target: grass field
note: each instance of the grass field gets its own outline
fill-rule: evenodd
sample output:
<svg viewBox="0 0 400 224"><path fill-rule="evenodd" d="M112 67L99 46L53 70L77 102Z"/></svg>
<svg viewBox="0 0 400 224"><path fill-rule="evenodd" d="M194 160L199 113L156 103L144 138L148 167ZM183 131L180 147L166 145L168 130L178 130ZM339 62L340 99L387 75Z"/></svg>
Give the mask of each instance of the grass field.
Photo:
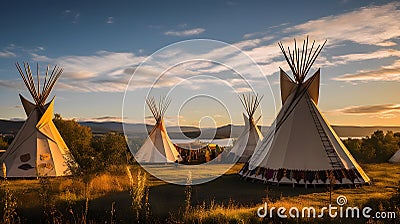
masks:
<svg viewBox="0 0 400 224"><path fill-rule="evenodd" d="M19 220L24 223L130 223L137 222L137 218L153 222L166 223L214 223L285 222L294 222L305 221L313 223L329 222L348 223L363 223L367 221L362 219L292 219L282 220L277 217L270 219L261 219L257 217L256 210L266 201L268 190L268 206L283 207L288 208L295 206L301 208L305 206L312 206L319 208L329 205L329 191L327 187L310 188L286 186L267 186L261 183L255 183L243 180L236 174L242 166L236 165L223 176L210 182L189 187L165 183L147 174L138 166L131 166L128 173L125 167L120 167L112 172L100 174L94 177L89 182L77 177L55 178L51 179L15 180L3 181L1 187L1 195L3 199L2 209L3 223L10 219L5 219L13 213L13 221ZM366 172L373 180L373 185L354 188L338 188L333 190L333 204L336 204L336 197L340 195L346 196L348 200L347 206L355 206L364 207L368 205L376 211L396 211L399 217L399 207L394 207L390 200L397 190L400 178L400 165L390 164L367 164L362 166ZM399 218L386 220L367 220L371 223L399 222Z"/></svg>

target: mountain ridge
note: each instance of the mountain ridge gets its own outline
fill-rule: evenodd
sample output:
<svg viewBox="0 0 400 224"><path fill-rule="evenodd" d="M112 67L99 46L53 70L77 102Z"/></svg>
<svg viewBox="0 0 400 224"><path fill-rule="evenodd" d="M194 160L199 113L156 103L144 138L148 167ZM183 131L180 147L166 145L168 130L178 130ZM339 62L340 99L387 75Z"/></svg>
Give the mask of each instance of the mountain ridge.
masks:
<svg viewBox="0 0 400 224"><path fill-rule="evenodd" d="M211 138L215 136L215 138L237 137L242 132L243 125L236 125L229 124L218 127L216 130L213 128L200 128L192 126L168 126L167 129L171 138L184 138L188 137L192 138L201 136L203 138ZM81 125L86 126L91 128L94 134L103 134L109 132L116 132L123 133L124 127L127 134L128 135L146 136L149 131L155 126L153 125L138 123L127 123L123 126L121 122L109 121L105 122L93 121L83 121L78 123ZM348 137L357 137L355 138L364 137L370 135L377 130L400 132L400 126L367 126L345 125L332 125L333 129L338 133L339 137L345 138ZM25 121L17 121L0 119L0 134L13 134L15 135L22 126ZM264 135L269 126L259 126Z"/></svg>

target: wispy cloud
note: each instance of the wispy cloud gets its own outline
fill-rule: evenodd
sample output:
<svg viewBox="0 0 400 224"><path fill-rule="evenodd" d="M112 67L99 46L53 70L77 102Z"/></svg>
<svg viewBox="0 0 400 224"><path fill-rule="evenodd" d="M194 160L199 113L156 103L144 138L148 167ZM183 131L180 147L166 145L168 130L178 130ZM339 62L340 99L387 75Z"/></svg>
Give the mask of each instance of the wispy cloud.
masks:
<svg viewBox="0 0 400 224"><path fill-rule="evenodd" d="M386 66L381 66L381 68L374 70L362 70L352 74L346 74L333 78L333 80L340 81L353 82L357 82L380 81L400 81L400 59L399 59L395 61L390 65ZM390 56L394 56L395 54L399 54L399 52L397 51L392 51L392 54L387 54ZM370 58L368 57L370 56L366 55L365 56L361 56L361 58ZM354 58L357 60L358 56Z"/></svg>
<svg viewBox="0 0 400 224"><path fill-rule="evenodd" d="M325 17L292 27L286 29L285 32L298 32L310 35L310 36L320 38L329 39L330 43L340 42L347 40L355 43L382 46L389 46L393 44L390 40L400 36L400 24L397 19L400 18L400 10L398 10L400 3L396 2L380 6L369 6L361 8L357 10L339 15Z"/></svg>
<svg viewBox="0 0 400 224"><path fill-rule="evenodd" d="M392 60L400 59L400 51L393 49L386 49L397 45L393 40L400 37L400 25L397 18L400 18L400 3L390 3L385 5L377 6L372 5L341 14L329 16L288 27L286 23L280 27L281 31L275 32L279 35L296 37L309 35L313 39L320 41L328 38L328 43L324 50L315 63L314 67L322 66L326 68L349 63L353 61L379 60L379 59L392 57ZM242 41L243 46L238 45L260 65L266 75L271 75L277 72L279 67L287 68L280 51L276 44L262 41L260 35L268 36L262 32L252 33L243 36L248 40ZM332 79L339 81L367 81L398 80L398 71L400 66L394 66L390 67L384 67L375 71L359 71L354 74L346 74ZM324 52L333 52L336 47L340 47L341 44L350 45L354 45L354 49L364 49L366 45L370 45L372 49L378 49L370 53L350 53L328 57L324 56ZM294 40L290 38L282 38L277 40L282 41L285 46ZM256 36L259 38L248 39ZM275 38L270 37L272 41Z"/></svg>
<svg viewBox="0 0 400 224"><path fill-rule="evenodd" d="M17 53L16 53L18 49L22 49L23 50L21 47L17 47L15 44L11 44L3 48L3 50L0 50L0 57L3 58L12 58L17 57Z"/></svg>
<svg viewBox="0 0 400 224"><path fill-rule="evenodd" d="M16 57L16 54L13 52L5 50L6 51L0 51L0 57L5 58L9 58Z"/></svg>
<svg viewBox="0 0 400 224"><path fill-rule="evenodd" d="M132 71L127 68L135 66L144 60L144 57L138 56L132 53L124 53L103 51L99 51L95 55L87 56L76 56L74 55L52 58L42 55L36 54L32 54L33 60L53 64L57 64L64 68L64 73L59 82L59 87L62 89L69 89L75 91L92 92L90 91L99 92L117 92L124 91L131 74L126 73Z"/></svg>
<svg viewBox="0 0 400 224"><path fill-rule="evenodd" d="M400 81L400 68L393 69L389 69L384 68L377 70L365 71L361 71L357 73L353 74L347 74L343 75L333 78L333 80L340 81L349 81L347 82L362 81L364 82L369 81Z"/></svg>
<svg viewBox="0 0 400 224"><path fill-rule="evenodd" d="M379 104L377 105L367 105L351 106L340 109L334 110L335 111L330 111L327 113L332 113L345 115L362 116L366 116L370 118L389 119L397 117L400 115L400 104Z"/></svg>
<svg viewBox="0 0 400 224"><path fill-rule="evenodd" d="M0 80L0 86L10 88L16 89L14 88L20 89L24 88L23 82L19 80Z"/></svg>
<svg viewBox="0 0 400 224"><path fill-rule="evenodd" d="M238 2L229 0L225 2L227 3L226 4L229 6L234 6L238 5Z"/></svg>
<svg viewBox="0 0 400 224"><path fill-rule="evenodd" d="M347 63L353 61L361 61L375 59L380 59L390 57L400 57L400 52L399 50L391 49L384 49L373 52L366 53L350 54L338 56L334 56L333 59L339 61L343 63Z"/></svg>
<svg viewBox="0 0 400 224"><path fill-rule="evenodd" d="M339 112L349 114L366 114L383 113L395 111L400 111L400 105L398 104L380 104L378 105L368 105L352 106L344 108L337 110Z"/></svg>
<svg viewBox="0 0 400 224"><path fill-rule="evenodd" d="M102 117L97 117L86 119L80 119L80 121L89 121L106 122L121 122L123 120L122 117L112 116L100 116ZM126 119L125 117L124 119Z"/></svg>
<svg viewBox="0 0 400 224"><path fill-rule="evenodd" d="M107 24L113 24L114 22L114 17L108 17L106 21Z"/></svg>
<svg viewBox="0 0 400 224"><path fill-rule="evenodd" d="M173 49L157 55L159 61L149 66L141 66L140 75L135 78L132 88L144 88L153 84L154 80L167 70L166 76L158 80L156 87L170 87L190 76L202 74L221 74L225 71L234 70L239 72L252 82L258 83L259 74L252 61L238 53L238 48L257 62L264 75L271 75L277 73L279 66L288 71L288 67L275 41L282 41L284 45L292 44L292 38L280 38L280 36L304 36L309 33L313 37L329 39L329 44L316 62L314 67L320 66L331 67L355 61L373 60L392 57L400 59L400 50L386 48L395 45L394 39L400 37L400 26L397 18L400 18L399 3L391 3L381 6L369 6L339 15L325 17L290 27L287 23L274 27L274 36L262 32L246 35L246 39L233 44L237 48L217 45L215 49L205 53L186 51L182 49ZM115 92L122 92L136 68L146 57L127 52L116 52L100 51L91 55L83 56L70 55L52 58L45 55L40 51L30 52L34 61L62 65L65 69L65 73L58 84L59 88L76 91ZM400 80L400 60L398 64L394 63L390 66L383 67L377 70L366 70L340 76L332 79L339 81L365 81ZM349 40L360 46L367 44L372 45L376 50L371 53L351 53L329 57L324 55L325 51L330 51L341 44L337 43L347 44ZM188 24L180 24L176 30L169 30L163 34L167 35L178 36L188 36L201 34L206 30L202 28L186 29ZM194 59L207 59L221 63L212 63L200 60L190 63L178 64L185 61ZM240 91L248 91L248 85L233 85ZM65 10L63 14L67 16L80 14L71 10ZM199 80L197 88L207 87L209 83ZM2 80L0 85L8 86L16 84ZM105 22L113 22L115 18L109 17ZM233 69L222 65L234 65ZM233 80L233 77L223 77L227 80ZM180 64L170 69L171 65ZM218 81L212 81L214 85Z"/></svg>
<svg viewBox="0 0 400 224"><path fill-rule="evenodd" d="M62 14L64 18L70 19L73 24L74 22L74 24L79 22L80 17L80 13L76 11L68 9L67 9L63 11Z"/></svg>
<svg viewBox="0 0 400 224"><path fill-rule="evenodd" d="M203 28L193 28L195 29L179 30L181 31L171 30L167 31L163 34L170 36L179 36L177 37L191 36L198 35L204 32L206 30Z"/></svg>

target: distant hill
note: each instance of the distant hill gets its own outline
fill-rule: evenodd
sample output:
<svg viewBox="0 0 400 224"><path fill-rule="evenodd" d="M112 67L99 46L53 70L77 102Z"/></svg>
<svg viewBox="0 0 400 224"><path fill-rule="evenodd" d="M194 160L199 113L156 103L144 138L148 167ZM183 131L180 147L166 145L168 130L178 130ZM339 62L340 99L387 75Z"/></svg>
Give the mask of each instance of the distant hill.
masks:
<svg viewBox="0 0 400 224"><path fill-rule="evenodd" d="M361 137L365 137L371 135L374 131L379 130L381 130L385 132L390 131L396 132L400 132L400 127L398 126L340 126L332 125L332 128L337 132L338 136L342 138L353 137L357 138Z"/></svg>
<svg viewBox="0 0 400 224"><path fill-rule="evenodd" d="M171 138L179 139L187 137L192 138L200 137L205 139L214 137L217 138L238 137L244 127L240 125L226 125L217 128L217 131L213 128L206 128L200 129L196 127L188 126L171 126L166 128ZM332 127L341 138L354 137L358 138L370 135L375 131L379 129L385 132L389 130L396 132L400 132L400 126L370 126L366 127L358 126L339 126L333 125ZM121 122L79 122L81 125L91 127L93 134L103 134L109 132L116 132L123 133L123 126ZM139 124L131 124L129 123L124 126L127 134L131 136L144 137L153 127L153 125ZM22 126L25 121L20 121L0 120L0 134L13 134L15 135ZM264 135L268 128L266 125L260 128Z"/></svg>
<svg viewBox="0 0 400 224"><path fill-rule="evenodd" d="M0 133L3 134L16 134L20 128L21 128L24 123L24 121L18 121L4 120L0 120Z"/></svg>

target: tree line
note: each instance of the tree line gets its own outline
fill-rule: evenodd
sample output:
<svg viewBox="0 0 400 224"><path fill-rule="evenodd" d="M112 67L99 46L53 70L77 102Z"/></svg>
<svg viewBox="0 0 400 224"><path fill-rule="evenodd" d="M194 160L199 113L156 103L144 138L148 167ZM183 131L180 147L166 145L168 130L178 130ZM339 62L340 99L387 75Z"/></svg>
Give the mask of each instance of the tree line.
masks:
<svg viewBox="0 0 400 224"><path fill-rule="evenodd" d="M391 131L387 131L386 134L381 130L377 130L370 136L365 137L361 139L349 138L342 141L357 161L361 163L382 163L386 162L393 156L395 152L400 149L400 132L395 133Z"/></svg>
<svg viewBox="0 0 400 224"><path fill-rule="evenodd" d="M79 173L83 173L87 174L96 173L107 170L115 170L120 165L126 165L135 161L127 145L125 137L121 133L110 132L103 135L94 136L90 128L86 126L82 126L75 120L66 120L62 118L60 114L55 114L53 121L69 149L74 159L79 166L72 172ZM389 131L385 133L381 130L378 130L369 136L360 139L354 138L349 138L342 141L357 161L361 163L383 163L388 161L391 156L400 149L400 132L395 132ZM12 139L5 139L0 136L0 149L7 149ZM137 140L129 145L133 146L140 147L142 141Z"/></svg>

